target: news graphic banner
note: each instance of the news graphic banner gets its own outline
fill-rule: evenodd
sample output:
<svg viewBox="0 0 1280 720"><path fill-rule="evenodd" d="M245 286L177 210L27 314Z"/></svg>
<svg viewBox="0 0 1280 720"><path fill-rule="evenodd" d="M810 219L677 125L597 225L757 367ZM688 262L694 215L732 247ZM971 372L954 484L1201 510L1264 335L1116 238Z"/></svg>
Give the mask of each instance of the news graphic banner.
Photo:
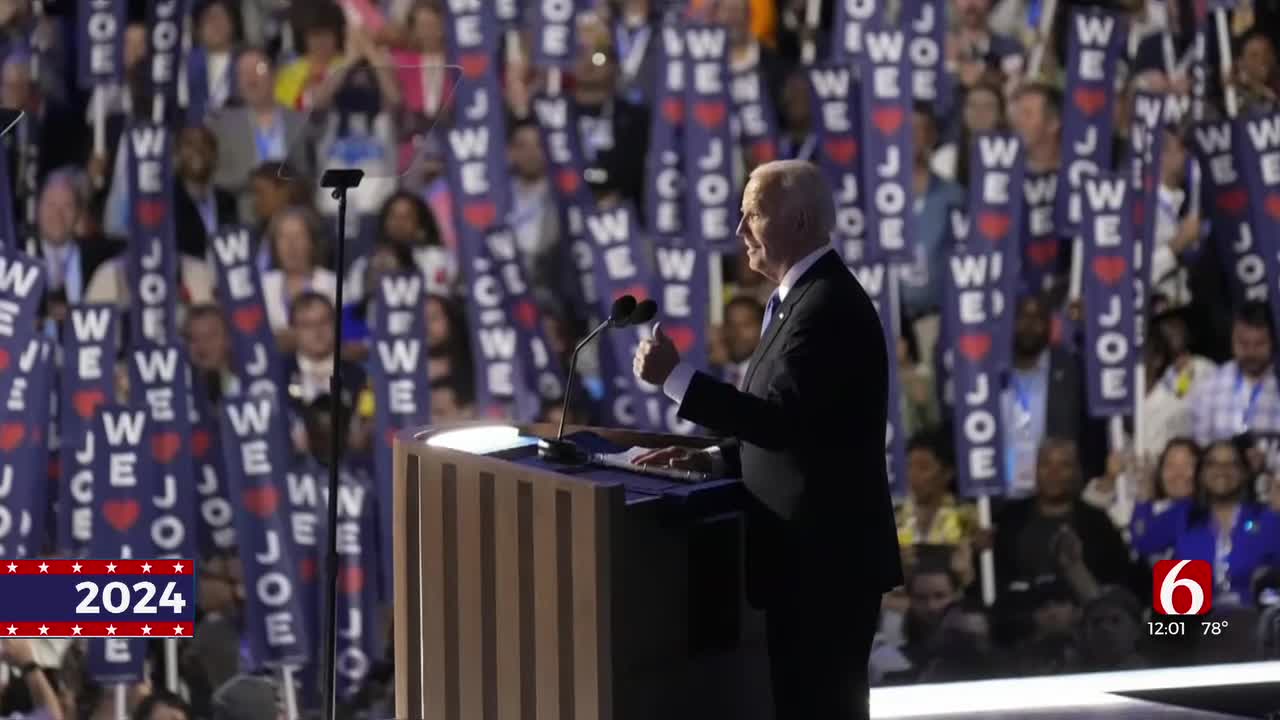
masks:
<svg viewBox="0 0 1280 720"><path fill-rule="evenodd" d="M0 561L0 637L167 638L192 636L195 620L195 597L194 564L191 560L130 559L16 560Z"/></svg>

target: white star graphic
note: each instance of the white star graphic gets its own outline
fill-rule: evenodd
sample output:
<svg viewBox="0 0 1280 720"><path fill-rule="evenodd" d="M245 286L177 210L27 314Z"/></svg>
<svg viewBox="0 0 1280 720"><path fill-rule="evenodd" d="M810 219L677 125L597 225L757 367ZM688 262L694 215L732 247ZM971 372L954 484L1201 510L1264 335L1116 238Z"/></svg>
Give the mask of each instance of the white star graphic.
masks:
<svg viewBox="0 0 1280 720"><path fill-rule="evenodd" d="M181 573L183 570L183 565L180 563L175 563L173 567L174 567L174 572L177 573Z"/></svg>
<svg viewBox="0 0 1280 720"><path fill-rule="evenodd" d="M48 571L48 564L42 562L39 567L41 573L47 573Z"/></svg>
<svg viewBox="0 0 1280 720"><path fill-rule="evenodd" d="M142 569L143 573L150 573L152 567L150 563L142 563Z"/></svg>
<svg viewBox="0 0 1280 720"><path fill-rule="evenodd" d="M176 635L181 635L184 633L184 629L182 626L178 625L179 626L175 626L174 633Z"/></svg>
<svg viewBox="0 0 1280 720"><path fill-rule="evenodd" d="M108 563L107 568L107 572L110 573L114 573L116 572L116 568L117 566L113 563Z"/></svg>
<svg viewBox="0 0 1280 720"><path fill-rule="evenodd" d="M116 633L116 627L113 625L109 625L106 629L109 635L115 635Z"/></svg>
<svg viewBox="0 0 1280 720"><path fill-rule="evenodd" d="M11 563L8 565L8 569L10 573L16 573L17 569L17 567L15 563Z"/></svg>
<svg viewBox="0 0 1280 720"><path fill-rule="evenodd" d="M78 573L82 572L81 571L82 566L81 564L77 562L72 565L73 572Z"/></svg>
<svg viewBox="0 0 1280 720"><path fill-rule="evenodd" d="M81 635L82 628L78 625L74 625L72 629L74 635Z"/></svg>
<svg viewBox="0 0 1280 720"><path fill-rule="evenodd" d="M150 635L151 631L151 627L149 625L145 625L141 628L144 635Z"/></svg>
<svg viewBox="0 0 1280 720"><path fill-rule="evenodd" d="M16 635L17 631L17 627L13 625L9 625L7 629L8 629L8 634L11 635Z"/></svg>
<svg viewBox="0 0 1280 720"><path fill-rule="evenodd" d="M48 635L48 632L49 628L45 625L41 625L39 629L41 635Z"/></svg>

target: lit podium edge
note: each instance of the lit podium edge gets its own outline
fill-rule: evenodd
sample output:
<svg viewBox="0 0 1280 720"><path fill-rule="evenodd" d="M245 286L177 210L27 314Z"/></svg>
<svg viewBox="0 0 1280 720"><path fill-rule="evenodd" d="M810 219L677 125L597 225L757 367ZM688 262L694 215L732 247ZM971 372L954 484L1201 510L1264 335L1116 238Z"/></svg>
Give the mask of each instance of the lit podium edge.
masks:
<svg viewBox="0 0 1280 720"><path fill-rule="evenodd" d="M743 609L739 520L731 497L742 485L724 480L712 508L700 507L696 524L671 519L670 502L626 503L626 488L491 457L426 444L431 435L494 424L474 422L440 427L405 429L395 436L393 474L394 599L396 716L397 720L526 720L568 717L591 720L751 716L768 698L749 698L742 685L767 686L766 677L744 684L742 669L764 657L762 644L740 640ZM713 439L579 426L566 429L566 436L587 430L621 446L707 446ZM556 437L551 424L515 425L523 436Z"/></svg>

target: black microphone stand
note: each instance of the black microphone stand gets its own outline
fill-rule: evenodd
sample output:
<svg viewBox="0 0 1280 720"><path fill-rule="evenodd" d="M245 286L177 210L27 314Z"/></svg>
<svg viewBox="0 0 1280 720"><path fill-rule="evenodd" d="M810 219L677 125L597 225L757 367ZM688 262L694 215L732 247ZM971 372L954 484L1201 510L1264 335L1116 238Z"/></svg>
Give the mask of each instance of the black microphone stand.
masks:
<svg viewBox="0 0 1280 720"><path fill-rule="evenodd" d="M336 665L337 609L338 584L337 517L341 457L343 445L341 401L342 381L341 336L346 225L347 191L358 186L363 178L363 171L358 169L328 169L323 174L319 186L333 189L332 197L338 201L338 213L334 326L334 366L330 384L331 444L328 505L327 600L322 667L323 720L336 720L337 688Z"/></svg>
<svg viewBox="0 0 1280 720"><path fill-rule="evenodd" d="M580 465L586 463L587 454L573 442L564 440L563 436L570 398L573 390L572 379L576 370L576 364L580 351L613 322L613 318L608 318L576 344L572 355L567 377L568 380L562 402L562 412L556 438L552 440L539 440L539 457L549 461L567 465Z"/></svg>

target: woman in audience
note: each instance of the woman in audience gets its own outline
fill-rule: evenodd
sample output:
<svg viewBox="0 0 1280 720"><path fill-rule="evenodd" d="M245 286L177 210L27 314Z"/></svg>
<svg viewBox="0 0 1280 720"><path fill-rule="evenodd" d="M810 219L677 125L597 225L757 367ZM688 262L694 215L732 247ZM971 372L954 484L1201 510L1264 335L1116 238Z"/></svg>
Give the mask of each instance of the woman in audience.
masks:
<svg viewBox="0 0 1280 720"><path fill-rule="evenodd" d="M463 309L459 304L446 297L432 294L428 296L425 303L426 328L428 359L428 376L432 382L446 378L454 378L464 386L470 387L472 374L470 339Z"/></svg>
<svg viewBox="0 0 1280 720"><path fill-rule="evenodd" d="M1107 512L1117 527L1124 531L1128 529L1133 513L1135 502L1155 501L1158 513L1175 500L1189 497L1194 493L1196 467L1199 460L1199 449L1194 440L1187 437L1177 437L1169 441L1154 463L1139 463L1135 466L1131 464L1132 457L1117 451L1109 457L1106 472L1090 481L1081 497L1084 501ZM1129 491L1122 493L1119 487L1121 477L1131 482L1136 477L1136 487L1131 486Z"/></svg>
<svg viewBox="0 0 1280 720"><path fill-rule="evenodd" d="M1253 601L1251 588L1255 575L1280 565L1280 517L1254 501L1253 484L1247 481L1247 465L1244 455L1234 443L1228 440L1211 443L1201 458L1198 470L1198 487L1194 496L1176 500L1160 513L1153 502L1140 502L1135 509L1132 526L1133 548L1148 558L1172 550L1174 558L1205 560L1213 565L1215 576L1214 605L1250 605Z"/></svg>
<svg viewBox="0 0 1280 720"><path fill-rule="evenodd" d="M906 452L907 477L909 494L898 509L896 522L900 547L904 554L908 573L917 559L914 551L918 544L951 547L951 568L963 588L973 581L974 572L971 560L971 546L977 525L974 507L969 503L958 503L951 491L954 480L954 454L952 442L945 428L916 434L908 442Z"/></svg>
<svg viewBox="0 0 1280 720"><path fill-rule="evenodd" d="M974 137L979 133L998 130L1005 125L1003 98L999 86L993 83L981 81L963 92L961 104L961 125L958 133L952 127L947 134L952 139L939 146L933 153L930 163L931 170L941 178L967 186L969 171L969 147Z"/></svg>
<svg viewBox="0 0 1280 720"><path fill-rule="evenodd" d="M206 113L221 109L237 97L235 78L235 67L238 47L242 42L242 25L239 18L238 4L227 0L208 0L197 10L196 21L198 44L192 48L188 56L188 74L181 76L184 83L203 76L205 87L188 90L204 95L204 109Z"/></svg>
<svg viewBox="0 0 1280 720"><path fill-rule="evenodd" d="M410 253L413 264L422 272L428 293L449 294L457 277L457 265L453 254L442 245L439 228L431 211L420 197L405 191L399 191L389 197L382 207L377 222L377 245L384 245ZM372 289L365 280L370 257L362 256L353 261L346 278L344 288L344 301L349 304L362 301Z"/></svg>
<svg viewBox="0 0 1280 720"><path fill-rule="evenodd" d="M1184 308L1174 307L1165 297L1153 297L1154 313L1145 346L1148 390L1143 409L1143 446L1151 456L1156 454L1174 438L1190 436L1193 432L1192 393L1197 383L1209 377L1216 367L1212 361L1190 352L1190 332Z"/></svg>
<svg viewBox="0 0 1280 720"><path fill-rule="evenodd" d="M378 242L367 255L362 278L363 286L369 288L369 292L355 302L347 303L342 312L343 324L344 356L353 361L362 361L368 354L368 348L375 319L374 315L378 296L378 288L382 278L393 273L413 271L415 267L409 249L384 242Z"/></svg>
<svg viewBox="0 0 1280 720"><path fill-rule="evenodd" d="M319 91L342 60L346 37L346 21L343 9L331 0L314 0L306 4L305 13L297 12L298 25L302 31L301 47L304 56L281 68L276 81L275 95L278 102L285 107L301 111L308 111L312 109Z"/></svg>
<svg viewBox="0 0 1280 720"><path fill-rule="evenodd" d="M327 243L323 241L324 226L314 212L304 208L292 207L277 214L263 239L271 253L273 269L262 274L262 288L269 324L276 336L282 352L291 353L297 340L289 329L289 309L294 299L307 290L321 294L333 301L336 290L336 278L333 272L324 267L327 256Z"/></svg>

